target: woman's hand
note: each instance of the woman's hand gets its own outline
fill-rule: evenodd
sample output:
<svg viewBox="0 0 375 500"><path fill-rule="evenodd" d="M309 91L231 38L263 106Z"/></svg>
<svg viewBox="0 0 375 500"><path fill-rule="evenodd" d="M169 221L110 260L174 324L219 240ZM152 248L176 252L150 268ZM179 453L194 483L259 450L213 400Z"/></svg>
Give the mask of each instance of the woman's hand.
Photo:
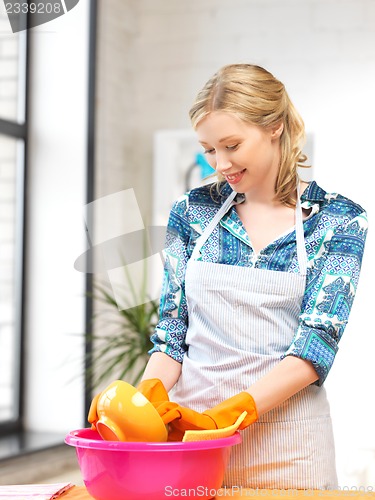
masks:
<svg viewBox="0 0 375 500"><path fill-rule="evenodd" d="M96 430L96 424L98 420L97 409L97 403L101 395L101 393L99 393L94 396L89 409L88 416L87 418L89 423L91 424L91 428L92 430Z"/></svg>
<svg viewBox="0 0 375 500"><path fill-rule="evenodd" d="M141 382L137 388L154 406L163 420L164 424L168 425L169 429L169 440L182 440L183 435L186 430L213 430L230 426L235 423L239 416L245 411L248 412L239 429L244 429L257 420L258 416L256 407L252 396L246 392L242 392L201 413L182 406L174 402L169 400L167 392L162 382L158 379L149 379Z"/></svg>
<svg viewBox="0 0 375 500"><path fill-rule="evenodd" d="M242 430L253 423L258 419L257 410L252 396L246 392L242 392L216 405L216 406L201 413L181 406L173 402L165 402L155 406L159 414L162 418L165 424L169 424L168 440L173 441L182 440L185 431L190 430L213 430L227 427L234 424L240 415L245 411L248 413L238 429Z"/></svg>

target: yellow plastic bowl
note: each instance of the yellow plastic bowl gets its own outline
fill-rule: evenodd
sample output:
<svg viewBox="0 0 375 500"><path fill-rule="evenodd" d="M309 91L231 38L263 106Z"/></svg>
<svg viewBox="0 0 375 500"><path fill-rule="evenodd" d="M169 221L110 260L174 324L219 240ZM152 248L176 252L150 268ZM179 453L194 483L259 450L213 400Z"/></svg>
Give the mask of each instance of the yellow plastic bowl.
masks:
<svg viewBox="0 0 375 500"><path fill-rule="evenodd" d="M150 442L163 442L167 441L168 435L167 429L157 411L148 399L134 387L125 381L117 380L109 385L101 394L97 403L97 411L98 419L95 425L98 432L103 439L109 441Z"/></svg>

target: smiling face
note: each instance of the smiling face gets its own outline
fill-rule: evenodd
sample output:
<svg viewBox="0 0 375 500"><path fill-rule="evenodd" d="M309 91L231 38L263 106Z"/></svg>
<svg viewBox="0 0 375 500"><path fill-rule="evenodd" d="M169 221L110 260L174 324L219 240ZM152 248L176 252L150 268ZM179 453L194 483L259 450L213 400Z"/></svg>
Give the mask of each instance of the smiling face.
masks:
<svg viewBox="0 0 375 500"><path fill-rule="evenodd" d="M217 111L210 113L197 124L196 129L198 139L205 150L206 159L215 170L222 175L235 191L243 193L250 198L263 198L272 199L275 192L275 185L280 163L280 148L279 139L283 129L282 123L272 129L267 129L245 122L234 114Z"/></svg>

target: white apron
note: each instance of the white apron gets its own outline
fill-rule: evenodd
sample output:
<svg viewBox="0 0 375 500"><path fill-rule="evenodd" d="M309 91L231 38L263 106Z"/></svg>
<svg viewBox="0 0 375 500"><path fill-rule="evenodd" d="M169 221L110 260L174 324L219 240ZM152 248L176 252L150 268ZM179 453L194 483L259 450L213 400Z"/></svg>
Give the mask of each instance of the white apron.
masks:
<svg viewBox="0 0 375 500"><path fill-rule="evenodd" d="M183 360L181 377L172 392L171 399L183 405L199 411L203 411L248 388L277 364L292 342L297 327L305 287L307 263L301 207L298 193L296 211L296 230L297 252L300 274L197 261L201 248L217 224L233 203L236 192L232 192L198 240L187 266L185 284L189 323L186 339L188 350ZM246 488L311 489L337 489L333 435L329 407L324 387L310 385L279 406L260 417L258 421L242 432L242 444L233 447L230 463L224 481L224 486L241 486Z"/></svg>

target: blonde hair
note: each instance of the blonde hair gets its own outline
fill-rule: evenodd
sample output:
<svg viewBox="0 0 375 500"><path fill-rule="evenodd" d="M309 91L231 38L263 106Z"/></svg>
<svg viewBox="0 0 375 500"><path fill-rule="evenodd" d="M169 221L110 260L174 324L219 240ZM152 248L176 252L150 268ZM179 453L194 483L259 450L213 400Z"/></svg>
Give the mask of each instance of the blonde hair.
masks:
<svg viewBox="0 0 375 500"><path fill-rule="evenodd" d="M260 66L248 64L234 64L224 66L209 80L198 94L189 114L194 129L202 119L213 111L221 111L233 113L246 122L266 128L282 123L283 131L280 137L280 166L275 187L275 199L289 206L294 206L296 202L296 186L298 178L297 168L302 167L307 158L301 151L305 141L305 131L304 122L292 103L285 89L284 85L269 72ZM223 181L223 177L219 177L219 181Z"/></svg>

